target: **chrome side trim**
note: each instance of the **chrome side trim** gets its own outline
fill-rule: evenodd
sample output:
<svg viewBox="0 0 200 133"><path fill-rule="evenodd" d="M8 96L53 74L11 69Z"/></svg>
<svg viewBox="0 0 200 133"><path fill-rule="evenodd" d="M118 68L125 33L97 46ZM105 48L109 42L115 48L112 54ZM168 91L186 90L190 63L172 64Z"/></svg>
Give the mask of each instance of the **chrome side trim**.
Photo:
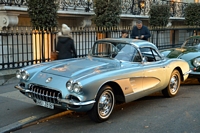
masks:
<svg viewBox="0 0 200 133"><path fill-rule="evenodd" d="M65 99L57 99L58 101L64 103L72 105L81 106L92 104L96 102L97 101L93 100L85 102L77 102L72 99L71 100Z"/></svg>

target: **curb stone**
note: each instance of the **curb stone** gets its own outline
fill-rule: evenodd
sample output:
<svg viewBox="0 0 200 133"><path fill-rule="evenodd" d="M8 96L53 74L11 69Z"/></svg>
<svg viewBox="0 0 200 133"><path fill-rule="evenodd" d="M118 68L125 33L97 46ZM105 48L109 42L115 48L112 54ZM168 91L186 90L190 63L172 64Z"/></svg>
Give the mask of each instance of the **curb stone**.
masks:
<svg viewBox="0 0 200 133"><path fill-rule="evenodd" d="M34 116L31 116L27 118L23 119L8 125L4 127L0 128L0 133L9 133L13 131L19 130L19 129L23 128L23 126L27 125L33 122L35 122L41 119L43 119L47 117L48 118L50 116L57 114L62 114L64 113L59 110L54 110L52 111L48 111L44 113L39 114ZM67 111L69 112L65 111L66 113L64 114L69 113L71 112Z"/></svg>

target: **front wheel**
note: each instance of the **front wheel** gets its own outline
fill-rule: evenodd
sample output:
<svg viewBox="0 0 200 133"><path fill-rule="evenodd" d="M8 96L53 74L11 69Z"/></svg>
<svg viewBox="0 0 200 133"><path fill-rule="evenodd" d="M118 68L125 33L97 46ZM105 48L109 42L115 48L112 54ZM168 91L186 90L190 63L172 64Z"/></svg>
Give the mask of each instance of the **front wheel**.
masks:
<svg viewBox="0 0 200 133"><path fill-rule="evenodd" d="M167 97L172 97L176 95L177 94L180 87L181 79L180 78L180 74L178 70L174 70L171 75L169 83L167 87L163 90L162 91L163 95Z"/></svg>
<svg viewBox="0 0 200 133"><path fill-rule="evenodd" d="M115 103L115 99L113 91L111 87L107 85L102 87L97 95L96 100L96 102L93 107L88 113L89 117L94 121L99 123L107 120L111 114L113 110Z"/></svg>

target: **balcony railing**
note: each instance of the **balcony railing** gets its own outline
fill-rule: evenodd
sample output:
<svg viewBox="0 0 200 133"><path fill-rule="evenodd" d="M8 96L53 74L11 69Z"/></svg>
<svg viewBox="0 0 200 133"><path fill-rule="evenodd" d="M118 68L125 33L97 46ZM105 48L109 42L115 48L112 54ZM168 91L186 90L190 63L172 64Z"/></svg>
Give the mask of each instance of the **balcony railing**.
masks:
<svg viewBox="0 0 200 133"><path fill-rule="evenodd" d="M151 5L155 4L159 5L166 4L170 6L170 11L171 17L184 17L184 10L188 3L178 2L163 0L121 0L121 4L122 14L137 15L143 15L148 16L148 14L150 10ZM57 1L59 4L59 10L67 10L65 11L72 10L83 10L83 12L93 12L93 0L57 0ZM27 0L0 0L0 4L7 6L14 6L23 7L27 7Z"/></svg>

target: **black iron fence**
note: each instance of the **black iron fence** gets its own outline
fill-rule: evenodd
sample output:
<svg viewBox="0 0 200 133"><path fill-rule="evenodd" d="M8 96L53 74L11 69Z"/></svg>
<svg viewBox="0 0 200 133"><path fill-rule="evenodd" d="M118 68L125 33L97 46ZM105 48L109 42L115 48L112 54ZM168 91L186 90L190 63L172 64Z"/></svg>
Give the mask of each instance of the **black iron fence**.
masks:
<svg viewBox="0 0 200 133"><path fill-rule="evenodd" d="M121 4L122 14L142 15L148 15L151 5L156 4L166 4L170 6L170 11L171 17L184 17L184 10L188 3L180 2L176 2L172 0L121 0ZM93 11L93 0L57 0L57 2L59 5L59 10L81 10L85 12L88 12ZM0 4L7 6L14 6L23 7L27 7L27 0L0 0Z"/></svg>
<svg viewBox="0 0 200 133"><path fill-rule="evenodd" d="M40 31L32 29L29 27L16 27L12 28L6 29L0 31L0 70L18 68L26 66L43 62L47 62L51 61L51 51L55 51L57 36L58 29L51 29L51 31ZM108 29L102 28L88 28L84 29L72 28L72 33L75 44L76 50L77 50L78 58L81 58L86 56L91 48L94 42L99 38L105 37L118 38L121 34L122 28L116 27L118 28L112 28ZM175 47L177 47L181 45L185 39L192 35L194 35L194 31L199 30L200 28L186 27L174 27L172 28L166 28L150 29L151 35L150 42L152 42L160 49ZM125 27L130 33L132 27Z"/></svg>

